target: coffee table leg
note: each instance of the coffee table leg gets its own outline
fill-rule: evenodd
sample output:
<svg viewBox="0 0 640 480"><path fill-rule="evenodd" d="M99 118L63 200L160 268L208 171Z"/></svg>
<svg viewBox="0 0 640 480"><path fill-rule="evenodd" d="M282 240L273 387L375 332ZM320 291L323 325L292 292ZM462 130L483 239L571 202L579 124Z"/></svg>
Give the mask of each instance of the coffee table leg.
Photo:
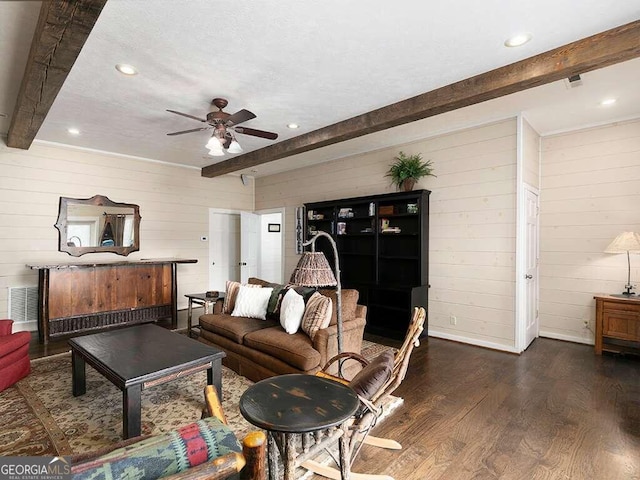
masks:
<svg viewBox="0 0 640 480"><path fill-rule="evenodd" d="M126 439L140 435L141 431L141 385L134 385L123 390L123 438Z"/></svg>
<svg viewBox="0 0 640 480"><path fill-rule="evenodd" d="M189 298L188 307L188 318L187 335L190 339L191 336L192 322L192 317L193 303L191 298Z"/></svg>
<svg viewBox="0 0 640 480"><path fill-rule="evenodd" d="M207 369L207 381L208 385L214 385L217 391L218 396L221 402L222 400L222 390L221 377L222 373L221 368L221 359L217 359L212 361L211 368Z"/></svg>
<svg viewBox="0 0 640 480"><path fill-rule="evenodd" d="M85 362L83 358L75 351L73 351L72 358L72 390L73 396L79 396L85 394L86 390L86 377Z"/></svg>

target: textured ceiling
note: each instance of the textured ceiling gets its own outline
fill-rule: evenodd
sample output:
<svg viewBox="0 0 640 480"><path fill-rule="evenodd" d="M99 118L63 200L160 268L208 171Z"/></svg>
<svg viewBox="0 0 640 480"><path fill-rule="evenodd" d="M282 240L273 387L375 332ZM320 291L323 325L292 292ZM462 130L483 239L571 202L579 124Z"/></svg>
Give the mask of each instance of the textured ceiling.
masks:
<svg viewBox="0 0 640 480"><path fill-rule="evenodd" d="M203 118L209 110L211 98L219 96L229 99L228 113L245 108L258 115L245 126L277 132L281 141L551 49L640 18L640 0L538 0L530 3L501 0L441 2L362 0L340 1L262 0L227 2L215 0L109 0L38 134L35 139L200 167L232 157L209 157L204 146L211 132L200 132L169 138L165 133L202 126L198 122L165 112L170 108ZM538 131L544 133L640 116L640 61L636 60L583 75L583 86L569 90L563 82L545 86L257 167L249 174L262 175L379 148L523 112ZM12 114L40 2L0 2L0 53L7 68L0 71L0 113ZM531 32L534 40L522 47L509 49L502 45L507 36L523 31ZM237 137L245 152L271 145L271 141L241 135ZM117 63L133 63L141 73L127 78L114 70ZM605 109L597 104L605 95L619 98L618 104ZM6 134L10 118L0 118L0 132ZM72 126L81 130L80 136L70 136L66 129ZM292 131L285 126L293 121L302 128Z"/></svg>

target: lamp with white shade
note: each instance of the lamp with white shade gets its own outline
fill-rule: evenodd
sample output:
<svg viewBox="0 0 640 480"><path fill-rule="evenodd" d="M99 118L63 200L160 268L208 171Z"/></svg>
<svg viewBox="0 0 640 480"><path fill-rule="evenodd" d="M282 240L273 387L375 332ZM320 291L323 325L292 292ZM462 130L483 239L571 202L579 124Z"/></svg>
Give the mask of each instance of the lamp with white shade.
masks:
<svg viewBox="0 0 640 480"><path fill-rule="evenodd" d="M604 251L606 253L627 253L628 271L628 276L627 283L625 286L625 290L621 295L626 297L634 295L636 294L630 291L634 288L630 281L630 253L640 253L640 234L633 232L623 232L616 237L607 247Z"/></svg>

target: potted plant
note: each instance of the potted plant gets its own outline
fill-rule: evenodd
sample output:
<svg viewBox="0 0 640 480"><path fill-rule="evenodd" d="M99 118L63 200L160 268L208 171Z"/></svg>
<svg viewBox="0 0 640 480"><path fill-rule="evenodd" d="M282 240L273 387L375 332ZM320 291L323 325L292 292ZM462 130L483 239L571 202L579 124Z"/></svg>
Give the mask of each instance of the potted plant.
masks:
<svg viewBox="0 0 640 480"><path fill-rule="evenodd" d="M434 176L433 171L432 160L423 161L420 153L412 155L407 155L400 150L398 156L394 157L395 162L391 165L389 170L386 175L391 177L392 183L404 191L411 191L415 185L416 181L425 176Z"/></svg>

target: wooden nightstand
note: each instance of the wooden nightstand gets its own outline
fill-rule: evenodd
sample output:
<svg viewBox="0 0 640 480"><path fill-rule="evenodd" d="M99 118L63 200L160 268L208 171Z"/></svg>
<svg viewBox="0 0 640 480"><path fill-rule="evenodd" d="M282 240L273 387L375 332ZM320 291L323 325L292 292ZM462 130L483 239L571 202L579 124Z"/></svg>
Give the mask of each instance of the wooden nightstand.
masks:
<svg viewBox="0 0 640 480"><path fill-rule="evenodd" d="M626 298L616 297L609 295L596 295L596 320L595 343L595 353L599 355L604 351L620 353L633 353L640 354L640 298L633 296Z"/></svg>

